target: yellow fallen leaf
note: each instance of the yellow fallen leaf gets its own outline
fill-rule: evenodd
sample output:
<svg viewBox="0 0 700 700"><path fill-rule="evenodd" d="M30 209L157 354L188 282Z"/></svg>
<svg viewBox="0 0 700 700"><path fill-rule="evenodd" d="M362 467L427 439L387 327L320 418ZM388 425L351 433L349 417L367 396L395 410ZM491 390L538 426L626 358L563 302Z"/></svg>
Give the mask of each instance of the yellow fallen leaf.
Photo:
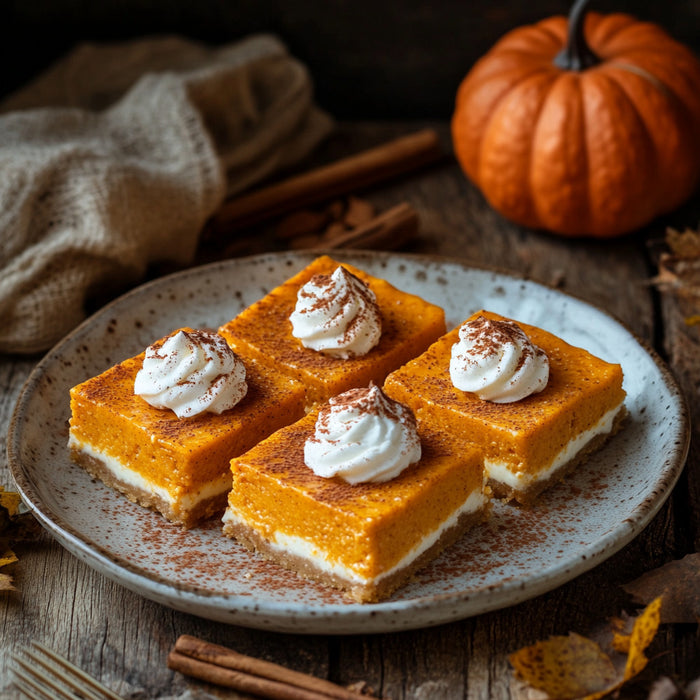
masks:
<svg viewBox="0 0 700 700"><path fill-rule="evenodd" d="M21 501L20 497L18 493L10 492L7 491L0 485L0 506L6 509L10 517L17 515Z"/></svg>
<svg viewBox="0 0 700 700"><path fill-rule="evenodd" d="M613 639L611 653L628 654L623 668L614 660L595 642L575 633L571 633L567 636L557 636L522 649L510 655L509 660L519 678L535 688L558 700L596 700L616 690L642 670L648 662L644 652L656 634L660 618L661 598L656 598L635 620L630 634L621 633L619 621L613 621L612 626Z"/></svg>
<svg viewBox="0 0 700 700"><path fill-rule="evenodd" d="M20 513L21 500L18 493L7 491L0 485L0 568L10 565L19 561L11 547L18 541L26 541L33 537L34 526L37 522L28 512ZM12 576L6 573L0 573L0 591L16 590L14 589Z"/></svg>
<svg viewBox="0 0 700 700"><path fill-rule="evenodd" d="M18 558L12 550L6 549L0 556L0 568L18 561ZM15 590L12 577L8 574L0 573L0 591Z"/></svg>
<svg viewBox="0 0 700 700"><path fill-rule="evenodd" d="M18 560L17 556L10 550L6 550L0 557L0 567L8 565L14 563Z"/></svg>
<svg viewBox="0 0 700 700"><path fill-rule="evenodd" d="M538 642L511 655L508 659L520 678L532 686L547 693L550 697L565 700L579 698L608 687L616 680L616 672L609 658L596 643L575 633L571 633L567 636L555 636L544 642Z"/></svg>
<svg viewBox="0 0 700 700"><path fill-rule="evenodd" d="M630 650L630 635L625 635L614 631L611 643L612 648L617 652L624 654L628 654Z"/></svg>
<svg viewBox="0 0 700 700"><path fill-rule="evenodd" d="M628 680L643 670L649 661L643 653L655 637L660 622L661 598L655 598L636 619L630 638L629 652L623 680Z"/></svg>

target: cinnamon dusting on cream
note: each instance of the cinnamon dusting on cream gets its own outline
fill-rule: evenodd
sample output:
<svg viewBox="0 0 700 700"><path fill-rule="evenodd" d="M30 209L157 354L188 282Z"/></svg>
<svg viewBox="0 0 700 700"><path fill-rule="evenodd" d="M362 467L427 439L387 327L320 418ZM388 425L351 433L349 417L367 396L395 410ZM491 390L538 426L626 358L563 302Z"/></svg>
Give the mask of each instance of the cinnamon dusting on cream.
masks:
<svg viewBox="0 0 700 700"><path fill-rule="evenodd" d="M332 274L316 274L299 290L294 311L291 315L292 333L306 347L329 355L346 359L365 355L378 343L381 336L381 317L374 293L367 284L343 267L339 265Z"/></svg>
<svg viewBox="0 0 700 700"><path fill-rule="evenodd" d="M493 320L480 316L461 325L459 332L459 340L452 348L450 366L450 377L455 388L476 394L481 399L499 403L508 403L520 400L545 388L549 375L549 361L545 352L531 342L520 326L509 320Z"/></svg>
<svg viewBox="0 0 700 700"><path fill-rule="evenodd" d="M367 482L383 482L394 478L406 468L420 459L421 449L415 417L409 408L387 397L381 389L373 384L366 388L352 389L330 399L328 405L319 411L313 436L307 439L304 448L305 463L316 475L328 478L336 476L352 484Z"/></svg>

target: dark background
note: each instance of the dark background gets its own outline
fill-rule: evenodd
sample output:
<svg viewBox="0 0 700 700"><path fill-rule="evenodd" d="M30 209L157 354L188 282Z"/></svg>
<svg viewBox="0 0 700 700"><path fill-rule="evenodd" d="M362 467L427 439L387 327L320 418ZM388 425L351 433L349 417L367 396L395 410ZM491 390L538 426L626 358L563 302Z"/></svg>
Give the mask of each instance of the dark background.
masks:
<svg viewBox="0 0 700 700"><path fill-rule="evenodd" d="M456 88L468 69L506 30L569 11L569 3L561 0L485 0L477 1L461 0L257 0L0 0L0 40L2 55L0 96L15 90L80 41L113 41L157 34L177 34L214 44L223 44L256 32L277 33L293 54L309 67L316 86L317 102L339 119L394 119L449 118ZM605 12L622 11L661 25L674 37L700 53L700 0L591 0L590 9Z"/></svg>

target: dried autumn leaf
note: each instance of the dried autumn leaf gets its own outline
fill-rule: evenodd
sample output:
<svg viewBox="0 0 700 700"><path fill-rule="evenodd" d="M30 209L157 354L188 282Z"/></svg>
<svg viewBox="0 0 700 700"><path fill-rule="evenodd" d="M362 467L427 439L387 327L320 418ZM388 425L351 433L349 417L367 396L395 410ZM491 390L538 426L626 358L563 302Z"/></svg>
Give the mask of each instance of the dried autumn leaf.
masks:
<svg viewBox="0 0 700 700"><path fill-rule="evenodd" d="M40 528L36 520L28 513L20 513L21 500L19 494L7 491L0 485L0 569L19 560L11 548L11 543L37 539ZM12 581L12 577L6 573L0 573L0 591L15 590Z"/></svg>
<svg viewBox="0 0 700 700"><path fill-rule="evenodd" d="M10 517L14 517L18 514L21 501L20 497L18 493L5 491L5 489L0 485L0 507L4 508Z"/></svg>
<svg viewBox="0 0 700 700"><path fill-rule="evenodd" d="M691 553L679 560L675 560L646 573L637 579L621 587L630 594L634 602L641 605L646 605L655 598L662 597L661 623L700 623L700 553Z"/></svg>
<svg viewBox="0 0 700 700"><path fill-rule="evenodd" d="M19 560L12 550L9 549L0 555L0 567L9 565ZM10 574L0 573L0 591L9 590L16 590L12 582L13 580Z"/></svg>
<svg viewBox="0 0 700 700"><path fill-rule="evenodd" d="M690 258L700 258L700 233L691 229L686 229L680 232L672 228L668 228L666 234L666 241L673 254L679 257Z"/></svg>
<svg viewBox="0 0 700 700"><path fill-rule="evenodd" d="M512 654L509 659L519 678L538 690L545 692L549 697L561 700L573 700L579 698L595 700L619 688L643 669L648 662L644 652L653 639L658 628L661 599L656 599L633 622L630 634L623 634L617 623L613 623L614 648L609 651L614 654L616 649L624 649L627 656L613 658L594 641L573 633L566 636L558 636L522 649Z"/></svg>
<svg viewBox="0 0 700 700"><path fill-rule="evenodd" d="M671 251L661 255L659 262L659 270L657 276L651 281L662 291L669 291L675 293L678 297L700 301L700 232L687 229L681 232L669 228L666 233L666 243Z"/></svg>
<svg viewBox="0 0 700 700"><path fill-rule="evenodd" d="M657 598L649 604L640 616L636 618L632 632L629 638L629 651L623 680L628 680L636 675L644 669L648 662L644 652L656 635L660 621L661 598Z"/></svg>
<svg viewBox="0 0 700 700"><path fill-rule="evenodd" d="M2 567L15 562L19 560L16 556L13 551L8 549L0 556L0 567Z"/></svg>
<svg viewBox="0 0 700 700"><path fill-rule="evenodd" d="M580 698L609 687L616 679L616 671L609 658L596 643L575 633L571 633L567 636L557 636L543 642L538 642L511 655L508 659L521 680L536 688L545 692L551 697L563 700Z"/></svg>

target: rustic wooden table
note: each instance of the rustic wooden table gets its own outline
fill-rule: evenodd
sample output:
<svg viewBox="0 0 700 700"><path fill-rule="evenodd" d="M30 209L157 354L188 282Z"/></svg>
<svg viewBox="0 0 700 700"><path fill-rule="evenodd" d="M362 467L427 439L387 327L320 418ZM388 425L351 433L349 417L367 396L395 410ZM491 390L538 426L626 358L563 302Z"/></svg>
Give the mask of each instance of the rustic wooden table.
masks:
<svg viewBox="0 0 700 700"><path fill-rule="evenodd" d="M244 697L203 684L167 669L165 657L179 635L190 634L344 684L365 680L381 696L393 698L523 698L527 693L514 678L507 656L518 648L554 634L583 633L626 608L628 601L621 585L666 562L700 550L700 435L695 427L688 463L673 494L643 533L607 561L556 590L510 608L432 628L400 633L351 636L291 635L218 624L172 610L138 596L93 571L45 534L37 542L16 547L19 561L11 567L18 591L0 595L0 696L9 700L20 697L11 684L9 653L34 639L48 644L101 679L126 698L179 698ZM698 331L682 322L687 310L649 284L667 224L680 228L699 224L700 201L696 198L681 210L638 233L612 241L568 240L511 225L490 209L449 156L443 162L357 194L383 208L407 199L421 214L421 235L408 249L513 271L577 296L612 313L665 358L687 395L693 418L700 416L700 360ZM686 684L700 675L700 634L698 625L662 625L649 651L651 662L645 671L623 691L623 697L645 697L653 681L664 674ZM341 126L319 158L336 158L417 128L417 124L354 124ZM0 426L3 440L18 393L39 357L1 357L0 362ZM228 250L255 254L276 245L263 235ZM13 487L3 447L0 458L0 485ZM449 146L446 124L436 126Z"/></svg>

